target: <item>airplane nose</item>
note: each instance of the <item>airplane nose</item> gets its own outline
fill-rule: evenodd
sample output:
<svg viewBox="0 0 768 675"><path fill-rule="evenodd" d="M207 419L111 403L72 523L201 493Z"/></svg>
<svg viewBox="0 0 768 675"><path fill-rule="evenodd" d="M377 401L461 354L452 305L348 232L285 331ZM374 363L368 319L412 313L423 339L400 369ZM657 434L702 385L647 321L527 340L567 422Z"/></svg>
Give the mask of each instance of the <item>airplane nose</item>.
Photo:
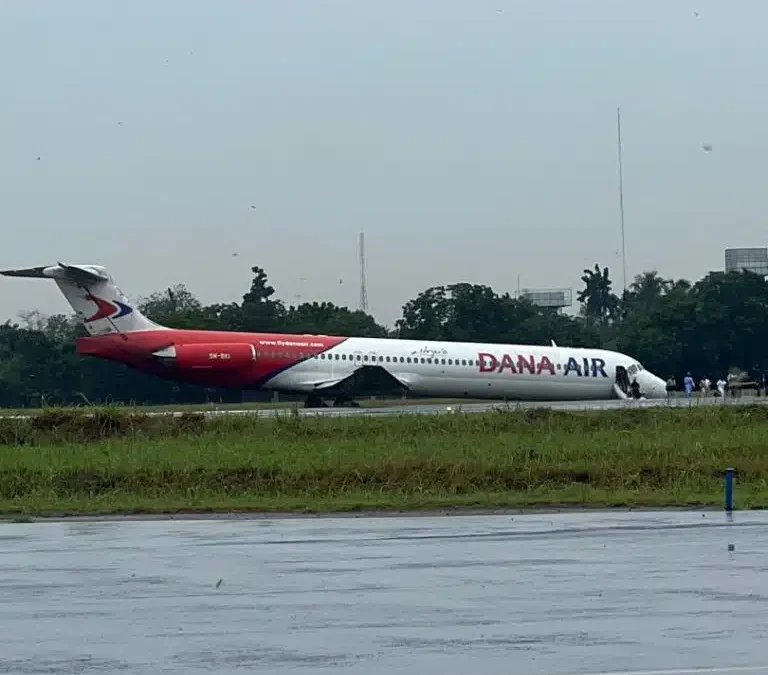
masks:
<svg viewBox="0 0 768 675"><path fill-rule="evenodd" d="M646 398L662 398L666 397L666 382L661 378L646 371L647 375L647 389Z"/></svg>

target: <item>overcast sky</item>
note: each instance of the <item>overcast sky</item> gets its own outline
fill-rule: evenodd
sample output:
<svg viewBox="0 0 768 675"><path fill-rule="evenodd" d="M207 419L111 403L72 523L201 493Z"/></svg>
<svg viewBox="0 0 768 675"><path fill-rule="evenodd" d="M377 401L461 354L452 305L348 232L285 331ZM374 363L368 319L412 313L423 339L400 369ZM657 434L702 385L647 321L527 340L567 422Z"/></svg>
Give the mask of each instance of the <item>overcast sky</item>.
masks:
<svg viewBox="0 0 768 675"><path fill-rule="evenodd" d="M66 262L104 264L133 299L181 282L204 302L239 300L250 284L250 265L264 266L279 295L290 303L321 298L356 307L359 295L358 232L366 232L369 309L379 321L392 326L404 302L431 285L464 281L491 285L499 292L522 288L571 287L575 296L584 266L609 265L618 290L621 286L616 109L621 106L628 277L648 269L694 280L723 265L727 246L768 246L767 110L767 0L637 0L172 0L89 1L5 0L0 7L0 268ZM21 310L70 311L53 282L0 278L0 321Z"/></svg>

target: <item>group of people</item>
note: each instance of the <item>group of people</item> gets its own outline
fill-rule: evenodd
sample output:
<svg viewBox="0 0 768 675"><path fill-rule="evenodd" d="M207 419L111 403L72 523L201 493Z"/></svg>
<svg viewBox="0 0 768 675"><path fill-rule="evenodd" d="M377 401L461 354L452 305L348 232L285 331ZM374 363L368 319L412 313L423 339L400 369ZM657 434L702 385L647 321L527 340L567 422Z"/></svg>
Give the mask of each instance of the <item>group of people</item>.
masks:
<svg viewBox="0 0 768 675"><path fill-rule="evenodd" d="M698 389L704 397L708 397L710 393L717 397L726 397L729 392L732 397L736 397L741 391L743 384L738 376L734 373L729 373L725 379L719 378L713 387L712 381L706 376L699 380ZM686 375L683 382L683 389L687 398L692 398L693 392L696 388L695 382L690 371ZM768 389L768 374L763 374L756 384L757 396ZM677 390L677 385L675 377L671 376L667 381L666 389L668 398Z"/></svg>

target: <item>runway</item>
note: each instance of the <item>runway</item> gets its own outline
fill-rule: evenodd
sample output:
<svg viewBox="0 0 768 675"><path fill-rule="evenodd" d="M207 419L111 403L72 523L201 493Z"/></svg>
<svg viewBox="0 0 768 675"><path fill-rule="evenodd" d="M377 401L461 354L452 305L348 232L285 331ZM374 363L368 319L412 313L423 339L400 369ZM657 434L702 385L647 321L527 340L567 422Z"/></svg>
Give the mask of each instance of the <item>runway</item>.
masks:
<svg viewBox="0 0 768 675"><path fill-rule="evenodd" d="M586 401L510 402L496 401L462 404L432 404L360 408L340 408L298 409L298 415L306 417L331 416L383 416L419 414L430 414L483 413L495 410L509 410L539 408L568 411L590 411L667 406L674 407L725 405L763 404L768 403L766 398L751 397L729 400L725 403L719 398L710 397L689 401L685 398L638 400L622 400L618 399ZM257 415L265 417L292 414L297 414L290 408L262 410L222 410L205 411L206 416L227 415Z"/></svg>
<svg viewBox="0 0 768 675"><path fill-rule="evenodd" d="M575 401L515 402L493 401L484 402L441 404L428 403L422 404L351 408L335 407L311 409L285 407L281 408L255 409L201 409L191 405L187 410L169 411L152 411L143 413L150 416L171 416L176 417L190 413L202 414L207 417L228 416L248 416L269 417L293 415L304 417L373 417L407 415L430 414L482 413L497 410L510 410L536 408L550 408L554 410L573 411L592 411L655 407L689 407L723 405L768 405L768 397L745 396L739 399L723 399L712 397L688 400L683 397L669 399L631 400L611 399L607 400ZM0 414L0 418L15 419L25 419L37 413L16 414Z"/></svg>
<svg viewBox="0 0 768 675"><path fill-rule="evenodd" d="M665 675L745 673L768 675L768 564L768 512L737 513L731 523L719 512L653 512L366 518L247 518L188 520L85 520L0 525L0 673L245 673L439 673L443 675L604 675Z"/></svg>

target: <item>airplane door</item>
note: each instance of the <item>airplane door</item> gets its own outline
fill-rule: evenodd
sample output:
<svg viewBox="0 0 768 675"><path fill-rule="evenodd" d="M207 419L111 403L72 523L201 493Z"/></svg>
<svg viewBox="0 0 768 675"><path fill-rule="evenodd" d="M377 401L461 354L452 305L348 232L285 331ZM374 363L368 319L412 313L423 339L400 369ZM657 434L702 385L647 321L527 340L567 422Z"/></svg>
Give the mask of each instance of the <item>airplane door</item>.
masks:
<svg viewBox="0 0 768 675"><path fill-rule="evenodd" d="M629 385L630 387L629 379L626 368L624 366L618 365L616 369L615 381L618 386L625 394L629 395Z"/></svg>

